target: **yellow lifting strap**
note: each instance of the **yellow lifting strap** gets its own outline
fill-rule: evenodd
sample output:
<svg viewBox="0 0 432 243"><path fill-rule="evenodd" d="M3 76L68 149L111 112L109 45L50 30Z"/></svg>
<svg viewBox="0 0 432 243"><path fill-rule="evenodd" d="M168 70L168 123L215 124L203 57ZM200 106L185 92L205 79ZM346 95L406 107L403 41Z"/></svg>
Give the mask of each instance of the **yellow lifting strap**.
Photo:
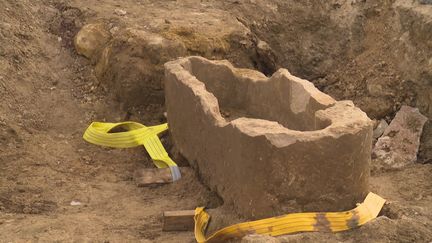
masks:
<svg viewBox="0 0 432 243"><path fill-rule="evenodd" d="M107 123L97 122L93 122L87 129L84 134L83 137L87 142L98 145L116 148L128 148L143 145L155 164L159 168L170 168L173 179L175 181L181 178L180 170L177 165L169 156L157 135L169 129L167 123L159 125L147 127L142 124L135 122ZM127 131L121 132L113 132L117 127Z"/></svg>
<svg viewBox="0 0 432 243"><path fill-rule="evenodd" d="M195 237L198 243L224 242L231 239L239 239L249 234L258 234L276 236L299 232L310 232L314 231L327 232L337 232L352 229L364 224L377 217L386 200L373 193L369 193L364 202L354 209L349 211L341 212L317 213L296 213L254 221L241 223L226 227L216 232L208 238L205 237L205 233L210 216L204 210L204 208L196 208L194 217L195 223Z"/></svg>

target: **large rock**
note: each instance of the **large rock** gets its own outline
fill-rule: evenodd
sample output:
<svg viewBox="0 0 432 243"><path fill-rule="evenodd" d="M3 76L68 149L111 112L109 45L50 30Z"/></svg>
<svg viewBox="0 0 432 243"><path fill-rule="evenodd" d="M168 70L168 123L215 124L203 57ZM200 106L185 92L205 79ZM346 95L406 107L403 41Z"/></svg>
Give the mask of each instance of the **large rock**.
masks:
<svg viewBox="0 0 432 243"><path fill-rule="evenodd" d="M74 43L77 53L82 55L90 59L97 59L100 53L108 42L110 40L111 36L110 32L106 30L105 24L101 23L96 23L94 24L89 24L84 26L77 34L74 39Z"/></svg>
<svg viewBox="0 0 432 243"><path fill-rule="evenodd" d="M349 101L338 102L314 87L312 83L293 76L285 69L280 69L270 79L258 72L246 69L237 69L225 61L211 61L198 57L182 58L165 64L165 85L166 103L171 134L174 142L181 152L199 172L205 183L222 197L226 206L231 206L241 216L251 219L278 215L291 212L306 211L336 211L352 209L357 202L361 202L368 191L369 168L372 138L372 123L365 113L356 107Z"/></svg>
<svg viewBox="0 0 432 243"><path fill-rule="evenodd" d="M378 139L373 150L373 165L374 169L389 169L400 168L416 161L420 142L420 139L424 125L427 120L427 118L420 113L418 109L403 105L391 123L386 129L382 137Z"/></svg>

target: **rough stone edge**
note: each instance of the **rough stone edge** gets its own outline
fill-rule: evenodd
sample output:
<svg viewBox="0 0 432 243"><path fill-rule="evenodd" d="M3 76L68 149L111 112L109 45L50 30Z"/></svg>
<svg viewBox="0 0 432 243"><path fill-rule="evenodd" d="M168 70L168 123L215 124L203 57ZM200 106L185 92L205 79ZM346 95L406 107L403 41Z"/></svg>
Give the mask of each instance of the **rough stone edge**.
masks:
<svg viewBox="0 0 432 243"><path fill-rule="evenodd" d="M268 142L278 147L285 147L292 143L284 145L279 142L283 140L291 141L295 139L306 141L315 141L329 136L337 138L349 132L354 133L360 132L364 126L372 126L372 122L365 113L355 106L352 101L335 101L334 99L318 90L313 84L306 80L291 75L287 69L279 69L272 77L268 78L261 73L257 71L236 68L229 62L225 60L212 61L198 56L190 56L165 63L165 75L175 75L177 80L181 82L191 90L199 100L205 112L209 114L212 120L214 125L219 127L232 126L250 137L265 136ZM301 85L304 88L305 92L309 92L310 96L318 102L322 102L328 108L324 110L318 110L316 113L316 118L323 121L326 120L330 123L325 129L310 131L304 131L292 130L278 123L278 122L254 118L248 118L242 117L229 122L224 119L220 112L218 100L212 93L207 90L205 84L197 79L189 70L192 70L189 60L194 58L217 65L223 65L228 67L236 77L242 76L249 79L254 82L270 82L275 75L286 75L286 78ZM347 108L343 114L339 112L332 112L336 107L344 106ZM358 115L357 119L352 115Z"/></svg>

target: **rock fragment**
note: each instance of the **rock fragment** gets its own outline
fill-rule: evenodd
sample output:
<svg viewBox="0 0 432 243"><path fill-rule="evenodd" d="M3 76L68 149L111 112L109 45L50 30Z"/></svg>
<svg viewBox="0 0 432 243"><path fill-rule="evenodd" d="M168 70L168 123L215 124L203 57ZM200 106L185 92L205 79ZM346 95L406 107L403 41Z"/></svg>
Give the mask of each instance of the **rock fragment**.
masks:
<svg viewBox="0 0 432 243"><path fill-rule="evenodd" d="M391 123L385 130L383 136L379 138L373 150L373 162L372 164L374 169L391 169L400 168L416 161L420 142L420 139L424 125L427 120L427 118L421 114L417 108L406 106L402 106Z"/></svg>
<svg viewBox="0 0 432 243"><path fill-rule="evenodd" d="M376 128L374 129L373 133L373 137L374 139L378 139L384 132L389 125L388 124L383 118L378 124Z"/></svg>
<svg viewBox="0 0 432 243"><path fill-rule="evenodd" d="M115 9L114 12L116 15L120 16L124 16L128 13L124 10L122 9Z"/></svg>
<svg viewBox="0 0 432 243"><path fill-rule="evenodd" d="M277 57L275 53L268 43L264 41L260 40L258 40L256 50L257 48L257 54L259 59L261 59L257 63L261 64L259 65L260 70L262 70L266 75L273 74L277 69Z"/></svg>

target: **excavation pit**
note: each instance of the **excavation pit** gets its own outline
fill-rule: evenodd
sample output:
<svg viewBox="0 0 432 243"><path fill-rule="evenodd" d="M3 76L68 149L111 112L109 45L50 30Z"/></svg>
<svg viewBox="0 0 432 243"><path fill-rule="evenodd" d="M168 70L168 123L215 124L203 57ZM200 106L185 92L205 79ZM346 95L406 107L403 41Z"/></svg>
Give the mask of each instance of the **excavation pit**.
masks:
<svg viewBox="0 0 432 243"><path fill-rule="evenodd" d="M199 57L188 57L165 64L165 92L169 126L174 143L199 173L205 183L222 197L225 206L230 206L242 217L253 219L300 211L339 211L353 208L357 202L361 202L368 191L369 168L372 138L372 124L367 115L349 101L337 101L315 88L312 83L291 75L286 69L280 69L269 78L257 71L234 68L228 61L212 61Z"/></svg>

